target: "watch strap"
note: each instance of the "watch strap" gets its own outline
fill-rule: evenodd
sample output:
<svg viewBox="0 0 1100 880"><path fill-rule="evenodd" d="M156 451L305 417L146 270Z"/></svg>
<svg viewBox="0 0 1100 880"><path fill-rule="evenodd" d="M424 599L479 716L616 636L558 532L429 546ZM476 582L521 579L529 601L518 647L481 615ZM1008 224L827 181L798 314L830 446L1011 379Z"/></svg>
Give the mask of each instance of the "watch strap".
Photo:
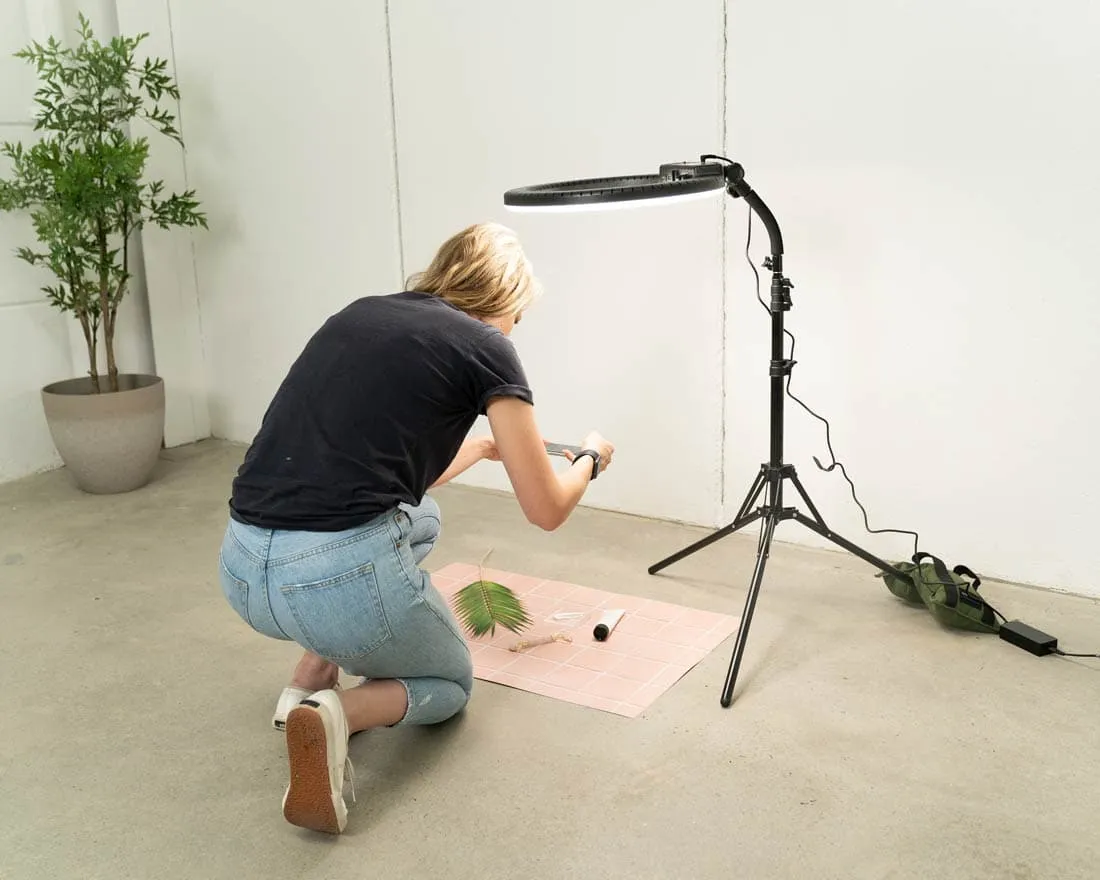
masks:
<svg viewBox="0 0 1100 880"><path fill-rule="evenodd" d="M596 451L591 449L582 449L574 458L574 463L582 457L587 456L592 458L593 462L592 472L590 479L595 480L599 474L600 470L601 458L600 454Z"/></svg>

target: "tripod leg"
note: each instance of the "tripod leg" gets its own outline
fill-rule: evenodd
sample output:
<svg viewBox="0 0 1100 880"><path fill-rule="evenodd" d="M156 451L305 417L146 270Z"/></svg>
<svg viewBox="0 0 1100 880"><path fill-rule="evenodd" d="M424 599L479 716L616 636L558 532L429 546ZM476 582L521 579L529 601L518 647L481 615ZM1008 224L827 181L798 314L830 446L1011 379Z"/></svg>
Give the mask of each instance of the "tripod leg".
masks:
<svg viewBox="0 0 1100 880"><path fill-rule="evenodd" d="M751 511L767 484L767 468L761 468L742 504L734 521L702 539L649 567L648 573L652 575L709 545L757 521L763 514L759 511Z"/></svg>
<svg viewBox="0 0 1100 880"><path fill-rule="evenodd" d="M812 521L796 511L794 519L849 552L887 573L896 574L908 580L908 575L899 571L893 566L848 540L834 533L825 522L796 475L791 474L790 478L799 494L810 510L813 516Z"/></svg>
<svg viewBox="0 0 1100 880"><path fill-rule="evenodd" d="M789 477L799 495L806 504L817 523L823 527L827 528L824 520L796 474L792 471L789 475Z"/></svg>
<svg viewBox="0 0 1100 880"><path fill-rule="evenodd" d="M767 470L766 466L762 466L749 490L742 504L734 518L735 522L746 516L758 499L766 484L767 476Z"/></svg>
<svg viewBox="0 0 1100 880"><path fill-rule="evenodd" d="M760 519L763 514L758 510L748 514L736 521L718 530L670 556L652 565L648 570L649 574L655 574L672 564L725 537L747 526Z"/></svg>
<svg viewBox="0 0 1100 880"><path fill-rule="evenodd" d="M765 521L763 531L758 549L756 564L748 592L736 639L733 653L721 697L721 705L728 708L732 701L732 697L757 599L763 580L766 562L768 558L777 520L774 513L769 513Z"/></svg>
<svg viewBox="0 0 1100 880"><path fill-rule="evenodd" d="M909 576L903 572L899 572L894 566L834 532L823 523L811 519L796 511L793 518L801 524L852 554L860 558L884 572L901 576L908 580Z"/></svg>

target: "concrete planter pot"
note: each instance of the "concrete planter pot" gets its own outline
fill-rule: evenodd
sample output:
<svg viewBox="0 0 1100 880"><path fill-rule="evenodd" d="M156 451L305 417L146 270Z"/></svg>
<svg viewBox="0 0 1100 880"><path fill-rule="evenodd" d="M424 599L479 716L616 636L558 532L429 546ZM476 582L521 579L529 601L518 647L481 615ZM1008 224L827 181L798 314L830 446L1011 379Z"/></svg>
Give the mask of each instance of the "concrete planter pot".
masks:
<svg viewBox="0 0 1100 880"><path fill-rule="evenodd" d="M92 494L115 494L131 491L147 484L156 465L164 436L165 401L163 380L157 376L138 374L119 374L119 392L110 392L107 377L99 378L100 393L96 393L91 377L66 380L42 388L42 399L48 426L58 453L80 489Z"/></svg>

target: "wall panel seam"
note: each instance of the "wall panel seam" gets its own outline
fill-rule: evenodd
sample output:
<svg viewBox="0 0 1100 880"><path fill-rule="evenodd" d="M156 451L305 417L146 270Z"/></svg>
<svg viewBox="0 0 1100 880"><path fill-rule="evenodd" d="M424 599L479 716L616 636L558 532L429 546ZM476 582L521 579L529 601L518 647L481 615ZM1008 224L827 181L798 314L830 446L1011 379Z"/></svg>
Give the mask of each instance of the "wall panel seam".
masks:
<svg viewBox="0 0 1100 880"><path fill-rule="evenodd" d="M384 7L390 104L392 149L398 258L400 278L399 283L402 288L405 284L406 275L404 247L404 232L402 218L396 102L396 94L394 73L390 2L386 0Z"/></svg>

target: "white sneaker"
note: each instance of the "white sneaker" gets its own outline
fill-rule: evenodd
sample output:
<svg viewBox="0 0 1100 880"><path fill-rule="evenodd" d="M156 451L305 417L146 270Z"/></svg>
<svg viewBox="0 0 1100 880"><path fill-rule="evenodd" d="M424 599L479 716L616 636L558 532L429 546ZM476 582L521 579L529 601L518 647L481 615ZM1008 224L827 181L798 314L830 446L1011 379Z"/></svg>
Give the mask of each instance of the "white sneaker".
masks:
<svg viewBox="0 0 1100 880"><path fill-rule="evenodd" d="M339 834L347 825L347 808L343 796L345 769L350 770L347 751L349 734L347 720L339 696L335 690L324 690L312 694L289 711L286 720L286 735L290 775L290 781L283 799L283 817L293 825L324 833Z"/></svg>
<svg viewBox="0 0 1100 880"><path fill-rule="evenodd" d="M306 689L288 686L281 692L272 720L272 725L276 730L285 731L287 714L303 700L311 696L312 692Z"/></svg>
<svg viewBox="0 0 1100 880"><path fill-rule="evenodd" d="M315 692L303 688L287 686L280 694L272 719L272 727L280 732L285 730L287 714L303 700ZM336 683L332 689L340 691L340 684Z"/></svg>

